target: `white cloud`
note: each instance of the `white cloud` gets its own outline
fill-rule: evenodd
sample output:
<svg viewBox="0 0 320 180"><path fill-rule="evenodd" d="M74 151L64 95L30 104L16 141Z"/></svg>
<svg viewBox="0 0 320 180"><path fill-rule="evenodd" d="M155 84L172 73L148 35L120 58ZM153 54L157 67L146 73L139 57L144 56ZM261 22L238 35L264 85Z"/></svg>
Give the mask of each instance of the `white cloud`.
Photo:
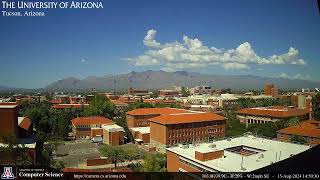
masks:
<svg viewBox="0 0 320 180"><path fill-rule="evenodd" d="M249 66L245 65L247 64L235 63L226 63L222 65L222 67L228 70L229 69L249 69Z"/></svg>
<svg viewBox="0 0 320 180"><path fill-rule="evenodd" d="M298 74L294 74L290 75L286 73L282 72L283 73L280 73L279 77L287 79L299 79L304 80L309 79L312 77L309 75L303 75L299 73Z"/></svg>
<svg viewBox="0 0 320 180"><path fill-rule="evenodd" d="M289 79L289 75L286 73L280 73L279 77L287 79Z"/></svg>
<svg viewBox="0 0 320 180"><path fill-rule="evenodd" d="M174 71L175 70L180 70L194 68L201 68L209 66L220 66L225 69L249 69L251 64L257 64L261 65L268 64L280 65L281 64L304 65L307 63L304 60L299 58L299 51L291 46L286 54L274 55L268 57L262 57L256 54L249 42L244 42L234 49L225 50L214 47L205 46L200 40L196 38L192 39L185 35L183 37L183 42L178 42L178 41L162 44L156 41L155 39L157 31L151 28L147 33L143 41L144 45L148 48L143 54L132 58L125 58L137 66L151 66L158 65L165 69Z"/></svg>
<svg viewBox="0 0 320 180"><path fill-rule="evenodd" d="M88 61L85 59L81 59L82 64L83 63Z"/></svg>

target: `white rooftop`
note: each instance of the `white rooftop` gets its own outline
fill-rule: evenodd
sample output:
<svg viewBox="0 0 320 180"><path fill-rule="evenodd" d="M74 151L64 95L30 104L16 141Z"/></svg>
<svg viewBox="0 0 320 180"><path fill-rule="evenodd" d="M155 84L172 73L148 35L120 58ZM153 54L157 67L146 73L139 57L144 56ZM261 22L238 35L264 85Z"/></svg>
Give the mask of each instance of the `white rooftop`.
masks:
<svg viewBox="0 0 320 180"><path fill-rule="evenodd" d="M13 105L9 104L7 105L0 105L0 108L8 109L9 108L14 108L18 106L19 105Z"/></svg>
<svg viewBox="0 0 320 180"><path fill-rule="evenodd" d="M209 167L209 171L232 172L250 172L255 170L269 165L276 162L289 158L290 156L298 154L309 149L309 146L289 143L283 142L267 139L259 138L252 136L244 136L236 138L222 140L211 143L203 143L196 145L198 146L190 145L187 147L179 146L181 147L171 147L166 149L177 154L181 157L185 159L189 160L193 163L204 166ZM195 151L204 153L219 150L224 149L224 157L219 158L212 160L204 161L200 161L195 159ZM257 150L257 153L248 156L244 156L237 153L231 152L225 149L242 145L248 147L248 149L253 148L259 149L264 151Z"/></svg>
<svg viewBox="0 0 320 180"><path fill-rule="evenodd" d="M135 127L133 128L129 128L133 131L137 131L143 134L150 133L150 127Z"/></svg>
<svg viewBox="0 0 320 180"><path fill-rule="evenodd" d="M121 131L124 132L124 128L120 126L115 124L110 124L112 125L104 125L101 127L109 132L117 132Z"/></svg>

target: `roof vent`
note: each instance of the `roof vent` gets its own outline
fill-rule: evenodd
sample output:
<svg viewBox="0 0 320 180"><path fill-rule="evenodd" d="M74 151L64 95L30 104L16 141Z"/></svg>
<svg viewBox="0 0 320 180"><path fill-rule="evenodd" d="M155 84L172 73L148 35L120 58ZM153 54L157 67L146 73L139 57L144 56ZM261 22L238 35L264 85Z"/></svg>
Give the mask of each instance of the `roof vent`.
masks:
<svg viewBox="0 0 320 180"><path fill-rule="evenodd" d="M216 144L213 144L213 143L208 146L211 148L216 148Z"/></svg>

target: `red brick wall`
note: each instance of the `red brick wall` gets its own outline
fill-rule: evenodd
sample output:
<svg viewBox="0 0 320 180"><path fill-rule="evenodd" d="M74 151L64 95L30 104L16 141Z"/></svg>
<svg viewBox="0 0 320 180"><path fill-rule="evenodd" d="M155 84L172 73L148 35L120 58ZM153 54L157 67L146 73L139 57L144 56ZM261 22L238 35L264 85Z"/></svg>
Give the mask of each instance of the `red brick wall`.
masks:
<svg viewBox="0 0 320 180"><path fill-rule="evenodd" d="M11 134L16 135L14 136L18 137L18 107L14 108L0 108L0 123L1 121L0 130L0 142L2 142L2 137Z"/></svg>
<svg viewBox="0 0 320 180"><path fill-rule="evenodd" d="M195 153L195 159L202 161L204 161L216 159L221 157L224 156L224 150L220 150L218 151L210 152L206 153L202 153L197 151Z"/></svg>

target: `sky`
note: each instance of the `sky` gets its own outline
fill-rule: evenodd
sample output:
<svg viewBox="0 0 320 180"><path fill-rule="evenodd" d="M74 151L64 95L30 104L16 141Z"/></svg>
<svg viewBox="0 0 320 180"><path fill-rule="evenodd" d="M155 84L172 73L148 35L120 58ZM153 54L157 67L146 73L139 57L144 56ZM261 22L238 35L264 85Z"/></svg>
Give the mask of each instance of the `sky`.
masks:
<svg viewBox="0 0 320 180"><path fill-rule="evenodd" d="M45 9L46 17L6 17L0 16L0 85L4 86L28 88L42 88L54 81L68 77L85 78L89 76L103 76L113 74L121 74L133 71L156 70L173 71L182 70L210 74L251 75L320 81L320 55L320 15L316 0L261 0L257 1L249 0L157 0L134 1L114 0L104 0L102 9Z"/></svg>

